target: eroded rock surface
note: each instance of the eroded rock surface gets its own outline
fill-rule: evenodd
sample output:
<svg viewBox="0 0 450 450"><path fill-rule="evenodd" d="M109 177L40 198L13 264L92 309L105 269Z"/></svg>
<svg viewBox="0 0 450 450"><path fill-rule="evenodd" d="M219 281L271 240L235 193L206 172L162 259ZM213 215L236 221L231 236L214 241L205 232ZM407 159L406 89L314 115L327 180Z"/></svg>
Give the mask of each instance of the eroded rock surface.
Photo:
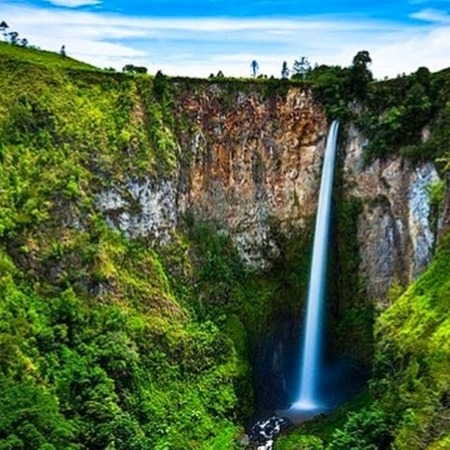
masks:
<svg viewBox="0 0 450 450"><path fill-rule="evenodd" d="M218 230L229 235L246 263L257 269L267 268L279 252L279 235L304 229L316 211L322 159L327 131L327 123L322 109L314 102L310 93L291 86L286 93L264 94L262 89L254 87L245 91L216 84L202 84L183 90L173 110L177 120L185 124L177 133L179 151L176 171L160 180L155 175L137 179L133 177L98 194L98 206L107 216L109 223L131 237L149 236L161 244L169 242L183 214L190 211L196 218L215 224ZM360 272L367 286L367 296L373 300L382 299L393 283L408 283L422 272L430 260L435 238L430 223L430 204L427 192L429 185L439 179L431 162L415 167L398 156L364 166L362 155L366 138L351 125L344 140L348 143L340 151L343 161L345 197L360 199L363 209L358 220L358 239L360 246Z"/></svg>
<svg viewBox="0 0 450 450"><path fill-rule="evenodd" d="M407 284L421 274L429 262L431 257L435 239L431 226L429 188L431 184L440 180L433 163L425 163L415 167L409 162L400 157L389 158L384 161L377 160L368 166L364 167L362 155L365 139L354 127L350 127L344 165L344 175L346 196L360 199L363 206L358 222L358 237L361 260L360 269L361 275L365 280L369 297L374 300L383 298L393 283Z"/></svg>
<svg viewBox="0 0 450 450"><path fill-rule="evenodd" d="M305 218L315 213L322 158L327 130L327 125L322 109L315 104L310 93L292 87L286 94L265 96L257 89L247 92L237 90L229 92L224 86L203 85L201 89L194 89L184 92L175 108L177 117L189 125L178 137L181 150L177 170L171 179L163 181L151 179L131 180L98 195L99 208L107 214L109 222L132 237L152 236L159 242L166 242L175 228L181 215L190 210L196 218L216 224L219 230L230 235L243 259L250 267L266 268L279 251L279 244L274 236L280 231L285 233L305 226Z"/></svg>
<svg viewBox="0 0 450 450"><path fill-rule="evenodd" d="M151 236L158 242L162 244L169 242L176 225L180 212L177 207L177 193L176 186L173 181L159 181L146 178L139 180L129 179L123 184L117 185L100 193L97 199L99 209L107 214L107 219L110 225L119 229L132 238Z"/></svg>

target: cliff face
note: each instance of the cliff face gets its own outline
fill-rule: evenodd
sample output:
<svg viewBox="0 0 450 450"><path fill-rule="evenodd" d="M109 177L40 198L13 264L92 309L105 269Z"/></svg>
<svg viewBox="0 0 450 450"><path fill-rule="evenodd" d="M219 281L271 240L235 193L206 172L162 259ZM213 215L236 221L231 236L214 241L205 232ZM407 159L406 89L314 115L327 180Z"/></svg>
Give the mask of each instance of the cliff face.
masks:
<svg viewBox="0 0 450 450"><path fill-rule="evenodd" d="M305 219L314 215L316 210L322 158L327 129L323 110L314 102L310 93L292 87L285 95L265 95L257 88L244 91L206 83L186 89L182 87L173 108L175 117L184 124L177 136L178 153L175 171L163 179L157 177L129 178L100 193L98 197L99 208L106 214L110 223L133 237L152 236L159 243L168 243L182 216L188 212L196 218L215 224L217 230L230 236L244 261L255 269L267 268L279 252L279 233L289 235L293 230L300 231L306 227ZM393 283L407 284L421 273L430 260L435 237L432 231L427 187L439 178L431 162L415 167L400 158L378 161L365 168L362 159L364 137L351 125L344 146L340 150L343 160L344 197L359 199L363 206L358 222L358 239L360 250L360 273L367 287L367 295L374 300L383 298Z"/></svg>
<svg viewBox="0 0 450 450"><path fill-rule="evenodd" d="M199 96L187 95L182 101L189 113L189 119L196 131L183 137L183 145L190 147L192 154L187 176L186 197L186 207L192 210L197 217L217 223L219 227L231 235L245 261L253 267L265 267L269 259L278 253L278 245L272 233L277 226L285 233L292 228L304 228L304 218L314 213L317 193L317 185L326 132L326 125L322 111L313 101L310 95L297 89L290 89L285 97L264 98L258 93L245 94L240 92L234 95L229 109L221 107L221 91L210 89Z"/></svg>
<svg viewBox="0 0 450 450"><path fill-rule="evenodd" d="M366 283L367 293L372 300L383 298L393 283L408 284L424 271L430 261L436 237L436 230L433 230L432 223L429 189L431 185L440 180L433 163L425 163L415 167L409 162L399 157L393 157L383 161L377 160L367 167L363 166L362 153L365 139L353 126L349 128L348 142L345 150L344 171L344 188L347 197L360 199L363 206L362 211L358 219L358 237L361 261L360 272Z"/></svg>
<svg viewBox="0 0 450 450"><path fill-rule="evenodd" d="M275 236L276 232L288 233L293 229L300 229L305 226L304 218L314 214L321 163L327 126L322 109L315 104L310 94L293 87L284 95L265 96L256 89L249 92L231 91L216 85L207 85L183 92L174 108L176 116L187 125L179 135L179 157L176 170L170 178L163 181L149 178L138 180L131 179L100 194L98 198L99 208L108 215L109 222L132 236L153 235L159 242L167 242L183 214L190 212L198 219L212 222L221 231L230 235L244 261L253 268L266 268L273 257L277 256L279 249Z"/></svg>

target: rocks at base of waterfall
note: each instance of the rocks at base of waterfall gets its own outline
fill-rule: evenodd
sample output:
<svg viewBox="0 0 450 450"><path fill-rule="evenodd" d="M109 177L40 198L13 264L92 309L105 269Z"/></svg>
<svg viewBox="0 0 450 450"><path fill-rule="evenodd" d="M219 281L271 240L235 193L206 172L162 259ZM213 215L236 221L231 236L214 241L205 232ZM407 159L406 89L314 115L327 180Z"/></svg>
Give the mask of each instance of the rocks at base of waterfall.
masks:
<svg viewBox="0 0 450 450"><path fill-rule="evenodd" d="M274 415L268 418L260 420L253 425L249 433L249 439L253 449L260 450L272 450L274 438L278 436L289 424L288 420L279 416Z"/></svg>
<svg viewBox="0 0 450 450"><path fill-rule="evenodd" d="M270 440L263 444L257 447L257 450L273 450L273 446L274 442L273 440Z"/></svg>

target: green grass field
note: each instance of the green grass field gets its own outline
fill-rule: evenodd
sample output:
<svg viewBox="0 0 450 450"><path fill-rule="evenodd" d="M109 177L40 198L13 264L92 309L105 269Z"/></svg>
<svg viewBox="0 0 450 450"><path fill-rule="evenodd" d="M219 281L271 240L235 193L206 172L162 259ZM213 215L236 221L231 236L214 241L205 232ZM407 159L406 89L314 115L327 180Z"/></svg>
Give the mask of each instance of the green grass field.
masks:
<svg viewBox="0 0 450 450"><path fill-rule="evenodd" d="M6 61L11 61L44 65L51 68L70 69L99 70L100 69L83 62L79 61L67 56L65 57L57 53L30 48L26 48L2 42L0 42L0 61L2 64Z"/></svg>

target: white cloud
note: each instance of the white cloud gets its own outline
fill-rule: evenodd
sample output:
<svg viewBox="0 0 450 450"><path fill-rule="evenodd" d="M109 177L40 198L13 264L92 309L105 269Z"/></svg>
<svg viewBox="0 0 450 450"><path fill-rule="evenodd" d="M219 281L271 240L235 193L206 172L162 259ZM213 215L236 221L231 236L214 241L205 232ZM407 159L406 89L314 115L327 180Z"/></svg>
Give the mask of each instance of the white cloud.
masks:
<svg viewBox="0 0 450 450"><path fill-rule="evenodd" d="M83 6L97 5L101 3L101 1L99 0L45 0L48 2L56 6L60 6L70 8L77 8Z"/></svg>
<svg viewBox="0 0 450 450"><path fill-rule="evenodd" d="M412 18L423 21L428 22L445 24L443 23L450 23L450 15L445 11L433 9L425 9L411 15Z"/></svg>
<svg viewBox="0 0 450 450"><path fill-rule="evenodd" d="M408 24L338 16L315 16L292 19L264 18L172 18L132 17L120 14L49 8L41 8L13 3L6 3L2 8L2 17L15 29L28 38L30 42L43 48L57 51L64 43L69 55L102 67L114 67L119 69L128 63L144 65L153 73L159 70L172 75L208 76L221 70L227 75L250 76L250 62L254 59L258 60L261 71L265 74L279 76L283 60L290 64L304 54L313 63L348 65L359 50L366 49L371 53L374 62L372 68L376 77L393 76L403 72L409 73L424 65L435 71L450 65L450 22L441 12L434 10L422 10L412 17L422 22ZM74 2L83 0L53 0L55 1Z"/></svg>
<svg viewBox="0 0 450 450"><path fill-rule="evenodd" d="M409 73L414 71L421 66L426 66L432 70L439 70L450 66L450 26L428 29L423 32L407 31L400 33L399 39L395 39L391 42L385 42L381 41L371 49L372 60L377 61L375 73L379 76L389 75L394 76L399 73Z"/></svg>

